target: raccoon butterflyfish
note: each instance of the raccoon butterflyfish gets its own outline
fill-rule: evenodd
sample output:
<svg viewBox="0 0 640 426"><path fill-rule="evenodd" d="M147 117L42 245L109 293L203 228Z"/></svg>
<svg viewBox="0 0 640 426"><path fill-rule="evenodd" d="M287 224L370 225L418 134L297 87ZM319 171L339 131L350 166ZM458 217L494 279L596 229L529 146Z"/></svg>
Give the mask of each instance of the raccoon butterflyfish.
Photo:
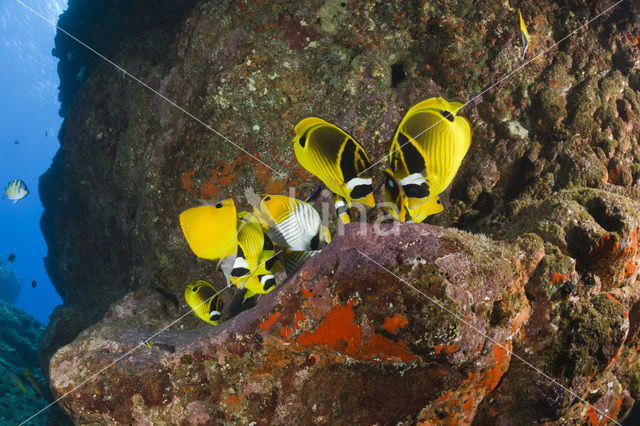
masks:
<svg viewBox="0 0 640 426"><path fill-rule="evenodd" d="M449 102L439 96L421 102L411 108L397 127L391 146L389 157L393 174L402 188L407 200L407 208L413 209L444 191L450 184L470 146L471 140L471 128L469 122L463 117L456 115L457 111L464 105L458 102Z"/></svg>
<svg viewBox="0 0 640 426"><path fill-rule="evenodd" d="M518 9L520 26L520 31L522 39L523 47L523 52L522 59L524 59L531 40L529 35L524 21L521 14L520 9Z"/></svg>
<svg viewBox="0 0 640 426"><path fill-rule="evenodd" d="M296 251L319 250L329 244L331 236L328 230L323 224L319 213L310 204L298 199L282 195L261 195L261 202L254 212L268 235L274 243Z"/></svg>
<svg viewBox="0 0 640 426"><path fill-rule="evenodd" d="M437 195L433 197L426 202L419 205L413 209L408 209L406 197L402 188L390 169L382 169L385 176L385 197L386 209L391 216L403 222L408 221L419 222L423 222L428 216L439 213L444 209Z"/></svg>
<svg viewBox="0 0 640 426"><path fill-rule="evenodd" d="M263 231L261 224L255 216L248 212L239 212L237 223L237 253L230 276L230 282L239 288L246 289L245 298L249 298L257 294L265 294L275 289L276 281L272 271L277 261L271 240Z"/></svg>
<svg viewBox="0 0 640 426"><path fill-rule="evenodd" d="M24 181L17 179L10 181L4 190L4 194L3 198L8 198L9 200L13 200L13 204L17 203L17 201L22 199L28 195L29 191Z"/></svg>
<svg viewBox="0 0 640 426"><path fill-rule="evenodd" d="M193 310L196 316L206 322L214 325L218 325L223 307L222 299L215 288L209 282L202 280L198 280L188 285L185 290L185 299L187 303Z"/></svg>
<svg viewBox="0 0 640 426"><path fill-rule="evenodd" d="M374 206L372 179L369 160L362 146L350 135L338 126L316 117L310 117L302 120L295 127L296 136L293 141L295 154L298 161L305 169L317 177L337 196L338 200L343 200L349 208L354 200L370 207Z"/></svg>
<svg viewBox="0 0 640 426"><path fill-rule="evenodd" d="M216 204L196 207L183 211L180 215L180 224L189 246L196 256L206 259L218 261L218 265L223 262L230 263L235 255L237 246L236 229L236 209L233 199L227 199Z"/></svg>

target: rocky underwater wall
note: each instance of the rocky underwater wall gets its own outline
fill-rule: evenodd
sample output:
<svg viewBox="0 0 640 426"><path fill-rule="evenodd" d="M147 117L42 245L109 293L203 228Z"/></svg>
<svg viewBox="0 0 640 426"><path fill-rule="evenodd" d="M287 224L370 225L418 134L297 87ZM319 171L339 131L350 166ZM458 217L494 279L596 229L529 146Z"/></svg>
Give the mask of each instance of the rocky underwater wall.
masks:
<svg viewBox="0 0 640 426"><path fill-rule="evenodd" d="M95 14L86 15L88 1L72 0L60 23L133 75L283 175L274 172L146 88L59 34L56 40L65 120L60 135L61 149L39 186L45 210L41 225L50 249L46 267L65 304L54 312L41 345L41 366L49 372L53 396L62 396L100 369L119 362L59 402L76 423L233 424L373 424L452 424L608 423L605 414L620 422L640 395L640 314L637 249L640 223L640 26L638 1L625 1L527 66L517 69L610 6L610 1L527 2L520 4L532 40L524 62L516 6L500 1L267 1L137 2L133 11L127 2L97 2ZM188 311L183 295L186 284L197 278L224 285L212 262L195 259L182 234L177 215L186 208L232 196L242 206L245 187L265 193L284 193L293 186L300 197L311 192L318 182L296 163L292 148L293 126L305 116L320 116L341 126L360 141L374 161L386 154L396 125L410 106L433 95L466 101L506 75L510 77L475 99L459 113L472 123L472 145L450 189L441 196L445 209L424 224L400 224L397 234L381 235L373 225L353 225L273 292L260 298L257 306L213 328L190 315L156 337L151 348L139 343Z"/></svg>
<svg viewBox="0 0 640 426"><path fill-rule="evenodd" d="M0 300L0 396L0 424L18 424L40 410L47 405L47 400L50 396L38 365L38 349L37 344L41 337L44 330L44 326L25 312L9 303ZM47 416L35 417L29 424L38 425L47 425Z"/></svg>

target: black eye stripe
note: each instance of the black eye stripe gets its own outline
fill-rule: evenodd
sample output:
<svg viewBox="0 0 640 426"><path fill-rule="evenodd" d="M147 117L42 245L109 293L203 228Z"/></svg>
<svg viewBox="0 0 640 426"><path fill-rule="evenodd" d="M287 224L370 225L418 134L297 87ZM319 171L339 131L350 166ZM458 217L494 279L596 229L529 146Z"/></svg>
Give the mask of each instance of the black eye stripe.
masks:
<svg viewBox="0 0 640 426"><path fill-rule="evenodd" d="M242 277L249 274L251 272L249 269L240 267L239 268L235 268L231 271L231 275L235 277Z"/></svg>
<svg viewBox="0 0 640 426"><path fill-rule="evenodd" d="M420 184L408 184L403 186L403 189L407 197L418 198L426 198L429 194L429 186L426 181Z"/></svg>
<svg viewBox="0 0 640 426"><path fill-rule="evenodd" d="M300 146L304 148L306 143L306 135L302 135L303 136L300 136L299 140Z"/></svg>
<svg viewBox="0 0 640 426"><path fill-rule="evenodd" d="M267 196L262 200L267 201L271 200L271 197L269 196Z"/></svg>
<svg viewBox="0 0 640 426"><path fill-rule="evenodd" d="M373 189L372 185L358 185L353 188L353 189L350 194L350 197L354 199L358 199L366 197L368 195L373 192Z"/></svg>
<svg viewBox="0 0 640 426"><path fill-rule="evenodd" d="M275 283L275 278L270 278L266 280L263 287L265 291L275 286L276 282Z"/></svg>
<svg viewBox="0 0 640 426"><path fill-rule="evenodd" d="M221 208L223 207L222 202L218 202L215 206L217 208Z"/></svg>
<svg viewBox="0 0 640 426"><path fill-rule="evenodd" d="M387 186L387 190L389 191L391 198L395 201L397 198L399 194L399 189L392 178L388 178L386 182Z"/></svg>

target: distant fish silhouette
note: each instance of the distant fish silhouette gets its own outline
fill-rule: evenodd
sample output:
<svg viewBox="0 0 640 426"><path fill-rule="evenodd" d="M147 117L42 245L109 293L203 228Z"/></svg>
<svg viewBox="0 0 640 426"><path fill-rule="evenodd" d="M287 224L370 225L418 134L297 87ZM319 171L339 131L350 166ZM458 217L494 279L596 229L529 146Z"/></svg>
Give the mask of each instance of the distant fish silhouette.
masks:
<svg viewBox="0 0 640 426"><path fill-rule="evenodd" d="M21 143L17 140L15 140L14 143L15 144L17 145Z"/></svg>
<svg viewBox="0 0 640 426"><path fill-rule="evenodd" d="M16 259L16 255L14 253L10 253L8 257L8 261L11 262L12 262Z"/></svg>
<svg viewBox="0 0 640 426"><path fill-rule="evenodd" d="M15 374L14 373L10 373L10 378L13 384L20 389L23 393L24 394L26 394L27 390L24 384L20 378Z"/></svg>
<svg viewBox="0 0 640 426"><path fill-rule="evenodd" d="M32 286L32 288L36 288L37 284L36 280L33 280L31 284Z"/></svg>
<svg viewBox="0 0 640 426"><path fill-rule="evenodd" d="M75 78L77 82L83 82L85 76L86 68L84 65L83 67L81 67L77 74Z"/></svg>
<svg viewBox="0 0 640 426"><path fill-rule="evenodd" d="M44 396L40 383L31 373L28 368L26 368L23 374L26 377L34 391L42 396Z"/></svg>

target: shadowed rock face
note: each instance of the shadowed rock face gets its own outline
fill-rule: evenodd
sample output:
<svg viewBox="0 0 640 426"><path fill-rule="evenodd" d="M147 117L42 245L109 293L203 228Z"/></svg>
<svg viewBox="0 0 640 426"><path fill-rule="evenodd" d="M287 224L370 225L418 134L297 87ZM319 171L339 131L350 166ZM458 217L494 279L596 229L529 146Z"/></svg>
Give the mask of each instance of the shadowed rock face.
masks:
<svg viewBox="0 0 640 426"><path fill-rule="evenodd" d="M158 337L151 350L144 346L62 402L76 421L205 423L249 421L334 423L342 419L357 423L420 421L490 424L604 422L603 411L620 420L640 394L638 343L640 313L637 278L640 98L638 1L623 4L472 102L460 112L472 122L473 143L450 189L442 195L445 211L429 219L433 226L403 224L398 235L381 236L352 227L272 294L260 298L258 306L212 329L190 316ZM343 127L360 140L373 162L387 152L394 128L410 106L431 95L467 99L522 64L516 12L501 2L344 2L328 0L305 2L180 2L175 14L166 14L166 1L145 9L143 24L122 15L118 2L108 5L99 40L114 61L284 175L279 176L107 64L82 60L73 67L88 66L83 84L71 83L78 70L62 68L62 97L69 107L61 133L61 149L40 186L45 212L41 223L50 249L45 265L66 304L55 312L41 346L41 364L48 368L51 355L51 385L61 395L185 312L182 294L188 281L205 278L221 285L212 263L195 260L179 230L178 213L201 202L234 197L242 208L244 188L283 194L290 185L306 196L318 183L296 164L290 143L294 124L306 116L320 116ZM521 9L533 38L529 55L538 54L609 6L609 1L537 2ZM466 325L358 253L357 248L478 329ZM58 37L56 52L62 58L87 56ZM556 386L543 378L522 360L557 380ZM82 13L81 1L76 0L67 14Z"/></svg>

